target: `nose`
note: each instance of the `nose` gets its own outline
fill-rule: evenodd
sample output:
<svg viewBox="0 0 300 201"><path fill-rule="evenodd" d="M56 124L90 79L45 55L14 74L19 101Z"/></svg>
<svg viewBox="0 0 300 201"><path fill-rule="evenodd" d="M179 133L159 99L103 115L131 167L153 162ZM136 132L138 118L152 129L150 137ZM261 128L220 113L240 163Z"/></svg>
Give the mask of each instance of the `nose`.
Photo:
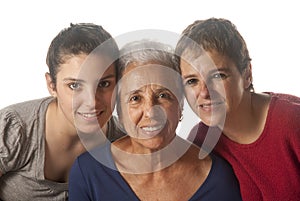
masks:
<svg viewBox="0 0 300 201"><path fill-rule="evenodd" d="M155 108L157 105L156 106L153 100L147 100L149 101L145 101L144 106L144 113L145 117L150 118L152 118L155 114L155 110L156 110Z"/></svg>
<svg viewBox="0 0 300 201"><path fill-rule="evenodd" d="M156 100L150 100L152 101L148 100L150 101L146 101L144 105L144 115L146 118L153 119L160 119L164 117L164 112L162 108L162 106L161 106L154 101Z"/></svg>
<svg viewBox="0 0 300 201"><path fill-rule="evenodd" d="M86 91L83 95L84 104L89 107L92 108L94 108L96 104L96 91L94 90L88 89L90 90L86 90Z"/></svg>
<svg viewBox="0 0 300 201"><path fill-rule="evenodd" d="M199 82L199 96L202 98L208 98L210 97L209 92L209 90L207 84L206 85L205 80L204 82L203 80Z"/></svg>

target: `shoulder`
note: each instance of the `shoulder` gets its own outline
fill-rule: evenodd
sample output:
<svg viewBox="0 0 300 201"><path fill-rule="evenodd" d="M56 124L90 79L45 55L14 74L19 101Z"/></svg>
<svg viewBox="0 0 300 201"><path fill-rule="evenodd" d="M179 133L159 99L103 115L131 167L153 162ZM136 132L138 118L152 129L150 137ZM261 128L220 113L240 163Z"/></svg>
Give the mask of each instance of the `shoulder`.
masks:
<svg viewBox="0 0 300 201"><path fill-rule="evenodd" d="M14 137L21 138L20 134L24 134L23 137L25 137L26 132L29 136L31 132L27 131L27 126L31 126L34 125L35 120L38 119L42 119L41 116L42 115L44 116L49 103L50 103L52 99L50 98L42 98L44 99L40 99L28 101L11 105L0 110L0 134L1 138L16 138ZM38 111L40 108L42 110L40 115Z"/></svg>
<svg viewBox="0 0 300 201"><path fill-rule="evenodd" d="M212 160L212 165L211 170L209 174L209 182L223 188L232 188L236 190L240 189L239 188L239 185L235 174L232 167L226 160L222 158L217 155L211 153L210 155Z"/></svg>
<svg viewBox="0 0 300 201"><path fill-rule="evenodd" d="M216 173L221 174L225 173L230 177L234 175L234 174L233 170L231 166L226 160L219 156L215 154L211 153L210 155L212 159L212 171L213 169Z"/></svg>
<svg viewBox="0 0 300 201"><path fill-rule="evenodd" d="M297 128L299 123L300 117L300 98L296 96L287 94L273 93L271 93L271 100L269 108L269 118L273 121L281 121L280 125L289 124L289 125L293 125L294 124Z"/></svg>
<svg viewBox="0 0 300 201"><path fill-rule="evenodd" d="M31 119L33 118L34 119L38 117L38 113L40 113L44 114L46 111L49 104L53 99L52 97L48 97L46 98L45 98L33 100L13 104L4 108L0 110L0 118L2 118L7 117L5 118L11 117L8 119L17 119L26 121Z"/></svg>
<svg viewBox="0 0 300 201"><path fill-rule="evenodd" d="M206 192L207 193L203 193L203 200L237 200L241 200L241 197L239 183L236 177L230 164L220 157L214 154L210 154L210 156L212 160L212 164L210 172L205 182L201 188L202 188L202 192Z"/></svg>
<svg viewBox="0 0 300 201"><path fill-rule="evenodd" d="M111 152L111 144L110 142L106 142L105 144L97 146L97 147L90 150L84 153L77 157L77 166L81 169L85 171L89 171L90 172L95 170L96 171L100 169L102 169L114 167L114 163Z"/></svg>
<svg viewBox="0 0 300 201"><path fill-rule="evenodd" d="M36 119L39 119L39 117L36 113L34 108L39 107L35 104L45 101L47 99L39 99L11 105L0 110L0 168L3 174L9 171L15 171L22 167L29 162L32 158L31 154L35 151L36 147L37 139L32 137L35 132L33 131L36 124Z"/></svg>
<svg viewBox="0 0 300 201"><path fill-rule="evenodd" d="M270 93L271 97L271 105L276 106L280 106L290 108L290 107L295 108L300 108L300 97L294 96L294 95L278 93Z"/></svg>

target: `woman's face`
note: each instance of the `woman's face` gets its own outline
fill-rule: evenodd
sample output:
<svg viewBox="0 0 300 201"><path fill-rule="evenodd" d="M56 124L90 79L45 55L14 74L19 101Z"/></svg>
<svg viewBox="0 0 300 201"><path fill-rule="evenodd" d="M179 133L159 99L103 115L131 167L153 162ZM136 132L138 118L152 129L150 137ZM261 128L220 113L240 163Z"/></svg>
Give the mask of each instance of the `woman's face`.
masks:
<svg viewBox="0 0 300 201"><path fill-rule="evenodd" d="M66 120L79 131L85 133L92 133L97 131L105 125L110 118L115 104L114 88L116 84L116 74L114 66L106 56L96 56L91 54L88 56L84 53L79 55L73 56L66 60L64 64L60 65L57 75L57 79L56 86L53 92L57 99L58 112L65 117Z"/></svg>
<svg viewBox="0 0 300 201"><path fill-rule="evenodd" d="M158 150L164 147L172 141L176 134L175 133L181 114L179 100L176 95L178 89L173 81L177 78L172 78L172 74L168 73L168 71L172 71L172 69L154 64L150 64L142 66L135 64L129 64L126 68L121 80L120 91L120 119L127 133L131 138L132 143L135 147L144 150Z"/></svg>
<svg viewBox="0 0 300 201"><path fill-rule="evenodd" d="M185 91L186 96L189 104L193 110L201 119L206 124L212 126L223 126L226 119L236 116L239 117L241 112L245 106L243 104L244 93L251 83L251 71L247 70L241 74L232 60L225 56L220 54L215 50L197 58L198 61L194 61L192 65L182 60L180 64Z"/></svg>

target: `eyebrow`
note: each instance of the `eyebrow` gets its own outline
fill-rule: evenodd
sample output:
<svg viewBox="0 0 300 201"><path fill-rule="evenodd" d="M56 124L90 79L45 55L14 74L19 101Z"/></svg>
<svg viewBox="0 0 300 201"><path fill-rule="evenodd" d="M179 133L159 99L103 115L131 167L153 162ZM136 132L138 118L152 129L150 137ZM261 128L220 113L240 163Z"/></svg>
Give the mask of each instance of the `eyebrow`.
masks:
<svg viewBox="0 0 300 201"><path fill-rule="evenodd" d="M63 79L64 82L71 81L84 83L85 81L85 80L73 78L72 77L68 77ZM115 78L115 75L113 74L109 74L111 75L108 75L104 77L103 76L100 80L110 79L111 78Z"/></svg>
<svg viewBox="0 0 300 201"><path fill-rule="evenodd" d="M220 68L216 68L210 71L209 72L209 73L220 72L230 72L230 69L227 67L222 67Z"/></svg>
<svg viewBox="0 0 300 201"><path fill-rule="evenodd" d="M183 79L185 79L197 77L197 75L195 74L190 74L186 76L183 76Z"/></svg>
<svg viewBox="0 0 300 201"><path fill-rule="evenodd" d="M230 72L230 69L226 67L223 67L219 68L214 68L214 69L209 71L210 75L211 73L220 72ZM193 73L195 74L191 74L184 76L183 75L183 79L185 79L197 77L197 74Z"/></svg>
<svg viewBox="0 0 300 201"><path fill-rule="evenodd" d="M126 96L139 93L143 91L139 89L135 90L133 90L126 93L125 92L125 96Z"/></svg>
<svg viewBox="0 0 300 201"><path fill-rule="evenodd" d="M101 77L100 81L101 80L110 79L111 78L115 78L115 75L114 74L110 74L104 77Z"/></svg>
<svg viewBox="0 0 300 201"><path fill-rule="evenodd" d="M76 82L80 82L84 83L85 81L80 79L70 78L72 77L68 78L69 77L65 78L64 77L63 82L71 81Z"/></svg>

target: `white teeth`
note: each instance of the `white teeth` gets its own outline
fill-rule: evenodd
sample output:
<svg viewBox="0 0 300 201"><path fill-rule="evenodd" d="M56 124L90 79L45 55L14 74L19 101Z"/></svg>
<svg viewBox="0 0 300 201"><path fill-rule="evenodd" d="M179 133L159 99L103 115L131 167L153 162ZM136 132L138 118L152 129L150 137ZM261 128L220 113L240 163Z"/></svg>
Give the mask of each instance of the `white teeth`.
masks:
<svg viewBox="0 0 300 201"><path fill-rule="evenodd" d="M202 104L201 107L208 107L216 105L219 105L223 103L221 102L214 102L216 103L206 104Z"/></svg>
<svg viewBox="0 0 300 201"><path fill-rule="evenodd" d="M91 118L95 117L100 113L81 113L83 117L87 118Z"/></svg>
<svg viewBox="0 0 300 201"><path fill-rule="evenodd" d="M142 129L145 131L150 132L158 130L162 128L162 125L158 125L160 126L155 126L143 127Z"/></svg>

